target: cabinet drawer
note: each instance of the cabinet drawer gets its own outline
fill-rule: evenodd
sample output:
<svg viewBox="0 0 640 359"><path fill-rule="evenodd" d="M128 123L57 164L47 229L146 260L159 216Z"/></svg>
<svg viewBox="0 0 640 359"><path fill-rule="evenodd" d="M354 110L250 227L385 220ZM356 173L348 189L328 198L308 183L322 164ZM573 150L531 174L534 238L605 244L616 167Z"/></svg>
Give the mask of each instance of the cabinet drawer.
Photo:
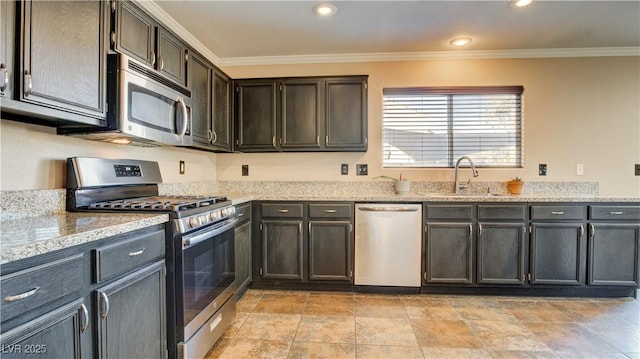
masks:
<svg viewBox="0 0 640 359"><path fill-rule="evenodd" d="M478 205L478 220L513 220L524 221L526 218L526 209L524 205Z"/></svg>
<svg viewBox="0 0 640 359"><path fill-rule="evenodd" d="M309 216L312 218L351 218L353 215L353 206L350 204L346 204L309 204Z"/></svg>
<svg viewBox="0 0 640 359"><path fill-rule="evenodd" d="M594 206L589 206L589 218L593 220L633 220L640 221L640 206L613 206L598 205Z"/></svg>
<svg viewBox="0 0 640 359"><path fill-rule="evenodd" d="M160 230L137 237L98 248L95 250L96 260L96 281L100 282L127 272L145 263L155 259L164 257L165 247L165 232Z"/></svg>
<svg viewBox="0 0 640 359"><path fill-rule="evenodd" d="M580 220L585 218L586 210L584 206L564 206L561 205L557 206L531 206L531 220L537 220L541 219L546 220Z"/></svg>
<svg viewBox="0 0 640 359"><path fill-rule="evenodd" d="M238 205L235 207L236 215L238 219L238 225L247 222L251 220L251 207L250 203L246 203L244 204Z"/></svg>
<svg viewBox="0 0 640 359"><path fill-rule="evenodd" d="M441 219L445 220L449 219L462 220L471 220L473 217L473 205L426 205L426 219Z"/></svg>
<svg viewBox="0 0 640 359"><path fill-rule="evenodd" d="M0 280L0 285L2 289L2 295L1 316L3 321L7 320L60 298L80 291L84 285L84 276L87 271L83 253L34 267L4 276Z"/></svg>
<svg viewBox="0 0 640 359"><path fill-rule="evenodd" d="M281 203L283 204L275 203L262 203L262 216L265 217L293 218L303 218L303 204Z"/></svg>

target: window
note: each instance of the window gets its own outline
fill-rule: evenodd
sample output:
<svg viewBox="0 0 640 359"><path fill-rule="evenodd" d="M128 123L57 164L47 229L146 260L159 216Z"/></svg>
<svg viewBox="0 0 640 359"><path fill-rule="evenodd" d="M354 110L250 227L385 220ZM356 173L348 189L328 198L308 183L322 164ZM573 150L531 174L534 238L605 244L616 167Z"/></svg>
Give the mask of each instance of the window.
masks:
<svg viewBox="0 0 640 359"><path fill-rule="evenodd" d="M523 87L519 86L510 87L464 87L442 88L395 88L383 90L383 167L454 167L458 158L465 155L470 156L478 167L523 167L522 140L522 99Z"/></svg>

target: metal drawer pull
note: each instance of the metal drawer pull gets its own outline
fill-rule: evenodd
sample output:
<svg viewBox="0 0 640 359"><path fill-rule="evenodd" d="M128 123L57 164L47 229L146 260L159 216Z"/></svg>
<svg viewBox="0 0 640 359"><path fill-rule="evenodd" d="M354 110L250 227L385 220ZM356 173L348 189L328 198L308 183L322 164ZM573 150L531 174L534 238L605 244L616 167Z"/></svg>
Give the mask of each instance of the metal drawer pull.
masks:
<svg viewBox="0 0 640 359"><path fill-rule="evenodd" d="M334 209L327 209L323 211L325 212L323 213L335 213L338 211Z"/></svg>
<svg viewBox="0 0 640 359"><path fill-rule="evenodd" d="M581 225L580 228L580 238L584 237L584 226Z"/></svg>
<svg viewBox="0 0 640 359"><path fill-rule="evenodd" d="M244 215L245 214L241 212L236 215L239 217L243 217Z"/></svg>
<svg viewBox="0 0 640 359"><path fill-rule="evenodd" d="M36 287L28 291L17 295L9 296L5 297L4 300L6 302L11 302L29 297L35 294L40 288L41 287Z"/></svg>
<svg viewBox="0 0 640 359"><path fill-rule="evenodd" d="M145 250L145 248L141 248L141 249L137 251L131 252L127 255L130 257L133 257L141 255Z"/></svg>
<svg viewBox="0 0 640 359"><path fill-rule="evenodd" d="M81 333L84 333L88 327L89 323L89 316L87 307L83 304L81 304L80 308L82 312L82 323L80 329Z"/></svg>
<svg viewBox="0 0 640 359"><path fill-rule="evenodd" d="M100 308L100 316L103 320L104 319L106 318L109 312L109 301L107 296L105 292L100 292L101 305Z"/></svg>
<svg viewBox="0 0 640 359"><path fill-rule="evenodd" d="M551 214L556 215L564 215L564 212L562 211L552 211Z"/></svg>
<svg viewBox="0 0 640 359"><path fill-rule="evenodd" d="M419 210L416 208L404 207L359 207L359 210L362 211L384 212L414 212Z"/></svg>
<svg viewBox="0 0 640 359"><path fill-rule="evenodd" d="M621 211L612 211L611 210L610 215L622 215L625 213Z"/></svg>
<svg viewBox="0 0 640 359"><path fill-rule="evenodd" d="M279 213L287 213L290 211L286 209L280 209L276 211Z"/></svg>
<svg viewBox="0 0 640 359"><path fill-rule="evenodd" d="M33 84L32 80L32 76L27 72L25 75L24 94L25 97L29 96L32 90Z"/></svg>
<svg viewBox="0 0 640 359"><path fill-rule="evenodd" d="M0 69L2 70L3 74L2 76L3 80L2 86L0 86L0 92L3 93L4 93L8 86L9 80L9 72L5 64L3 63L4 64L0 64Z"/></svg>

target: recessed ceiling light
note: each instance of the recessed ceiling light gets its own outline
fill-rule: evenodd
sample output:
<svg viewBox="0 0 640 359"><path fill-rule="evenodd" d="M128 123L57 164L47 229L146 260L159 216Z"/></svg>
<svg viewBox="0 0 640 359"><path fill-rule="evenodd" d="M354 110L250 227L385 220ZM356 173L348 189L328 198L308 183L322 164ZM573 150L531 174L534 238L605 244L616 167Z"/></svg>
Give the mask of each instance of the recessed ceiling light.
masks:
<svg viewBox="0 0 640 359"><path fill-rule="evenodd" d="M511 7L515 8L519 8L527 6L531 4L533 0L515 0L511 2Z"/></svg>
<svg viewBox="0 0 640 359"><path fill-rule="evenodd" d="M464 46L472 42L472 39L468 37L459 37L450 41L450 44L454 46L459 47Z"/></svg>
<svg viewBox="0 0 640 359"><path fill-rule="evenodd" d="M337 12L337 8L335 5L331 4L317 4L313 9L314 12L321 16L329 16L333 15Z"/></svg>

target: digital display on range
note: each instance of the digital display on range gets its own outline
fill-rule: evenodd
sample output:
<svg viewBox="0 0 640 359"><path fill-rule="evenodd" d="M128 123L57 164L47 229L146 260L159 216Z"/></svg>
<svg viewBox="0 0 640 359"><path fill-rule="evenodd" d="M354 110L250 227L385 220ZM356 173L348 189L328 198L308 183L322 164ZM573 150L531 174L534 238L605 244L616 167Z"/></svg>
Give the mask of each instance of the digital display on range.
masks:
<svg viewBox="0 0 640 359"><path fill-rule="evenodd" d="M120 165L116 164L114 166L116 177L140 177L142 176L141 169L139 165Z"/></svg>

